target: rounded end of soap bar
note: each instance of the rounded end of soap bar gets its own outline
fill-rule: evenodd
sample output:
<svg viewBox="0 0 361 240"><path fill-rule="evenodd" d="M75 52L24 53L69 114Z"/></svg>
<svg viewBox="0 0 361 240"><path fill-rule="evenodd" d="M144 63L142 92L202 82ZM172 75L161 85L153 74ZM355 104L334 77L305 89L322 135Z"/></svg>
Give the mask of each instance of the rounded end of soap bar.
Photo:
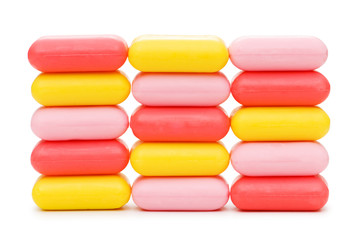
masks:
<svg viewBox="0 0 361 240"><path fill-rule="evenodd" d="M32 196L35 203L38 207L44 210L85 210L108 209L117 209L125 205L129 201L131 194L131 188L126 178L122 173L118 175L79 176L65 176L61 177L55 176L41 176L34 185L32 192Z"/></svg>

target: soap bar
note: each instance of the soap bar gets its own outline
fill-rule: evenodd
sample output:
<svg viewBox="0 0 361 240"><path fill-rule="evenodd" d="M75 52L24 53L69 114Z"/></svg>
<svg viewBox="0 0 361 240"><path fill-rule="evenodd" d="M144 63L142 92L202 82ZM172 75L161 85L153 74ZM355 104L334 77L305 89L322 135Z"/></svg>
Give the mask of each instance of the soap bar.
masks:
<svg viewBox="0 0 361 240"><path fill-rule="evenodd" d="M228 133L230 125L230 120L222 108L218 107L146 107L142 106L136 110L131 117L130 126L135 136L143 141L204 141L217 141L223 138Z"/></svg>
<svg viewBox="0 0 361 240"><path fill-rule="evenodd" d="M130 162L135 171L140 174L146 176L209 176L218 175L224 171L229 166L229 153L223 145L219 143L194 143L189 142L185 143L176 143L164 142L160 143L144 142L138 142L132 147L130 158Z"/></svg>
<svg viewBox="0 0 361 240"><path fill-rule="evenodd" d="M152 106L216 106L224 102L230 96L230 84L225 75L219 72L215 73L150 73L140 72L135 78L132 84L132 92L135 99L143 105Z"/></svg>
<svg viewBox="0 0 361 240"><path fill-rule="evenodd" d="M49 36L43 37L34 42L30 48L28 54L28 58L31 65L38 70L44 72L86 72L109 71L114 71L121 67L127 59L128 47L126 42L121 37L113 35L85 35L83 36Z"/></svg>
<svg viewBox="0 0 361 240"><path fill-rule="evenodd" d="M327 167L329 158L326 150L319 142L240 142L233 147L231 153L231 163L235 170L242 175L247 176L299 176L316 175L322 172Z"/></svg>
<svg viewBox="0 0 361 240"><path fill-rule="evenodd" d="M31 122L31 127L35 135L44 140L52 141L71 140L91 140L114 139L120 137L127 129L129 125L128 117L125 111L121 108L117 106L101 106L96 107L41 107L34 113Z"/></svg>
<svg viewBox="0 0 361 240"><path fill-rule="evenodd" d="M78 210L113 209L117 209L123 206L129 201L131 193L131 188L124 175L104 175L102 176L41 176L35 184L32 193L33 199L38 207L44 210Z"/></svg>
<svg viewBox="0 0 361 240"><path fill-rule="evenodd" d="M313 71L297 72L242 72L237 75L232 83L231 92L236 101L245 106L308 106L317 105L324 101L328 97L330 90L330 85L328 81L320 72Z"/></svg>
<svg viewBox="0 0 361 240"><path fill-rule="evenodd" d="M321 108L315 107L242 107L234 110L231 119L231 127L235 135L243 141L312 141L320 139L329 132L330 120L328 116Z"/></svg>
<svg viewBox="0 0 361 240"><path fill-rule="evenodd" d="M133 190L132 196L134 203L143 210L156 211L210 211L220 209L228 202L229 196L229 190L228 185L224 179L220 176L210 177L143 177L141 176L134 182L132 192Z"/></svg>
<svg viewBox="0 0 361 240"><path fill-rule="evenodd" d="M246 71L308 71L317 69L325 63L328 55L328 50L324 43L318 38L310 36L260 36L256 37L241 37L232 42L229 48L230 59L235 66L240 69Z"/></svg>
<svg viewBox="0 0 361 240"><path fill-rule="evenodd" d="M320 209L327 203L329 192L326 182L320 175L315 176L275 177L241 177L235 182L231 188L231 199L234 205L241 210L256 211L315 211Z"/></svg>
<svg viewBox="0 0 361 240"><path fill-rule="evenodd" d="M129 61L133 67L140 71L147 72L216 72L222 69L226 64L228 60L228 52L227 48L222 40L215 36L193 36L159 35L144 35L135 39L129 49Z"/></svg>
<svg viewBox="0 0 361 240"><path fill-rule="evenodd" d="M47 106L68 106L91 105L116 105L124 101L129 95L131 87L130 83L124 74L123 74L118 71L113 72L95 73L44 73L39 75L33 82L31 91L35 100L42 105Z"/></svg>
<svg viewBox="0 0 361 240"><path fill-rule="evenodd" d="M44 175L87 175L110 174L116 174L123 170L127 165L129 161L129 150L121 140L99 140L77 141L47 141L41 140L34 149L31 156L31 163L35 170Z"/></svg>

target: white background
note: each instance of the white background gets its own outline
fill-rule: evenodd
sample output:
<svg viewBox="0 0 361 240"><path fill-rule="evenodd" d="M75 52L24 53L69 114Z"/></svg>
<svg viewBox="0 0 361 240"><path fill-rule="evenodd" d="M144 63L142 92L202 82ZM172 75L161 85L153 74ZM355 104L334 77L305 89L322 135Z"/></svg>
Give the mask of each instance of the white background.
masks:
<svg viewBox="0 0 361 240"><path fill-rule="evenodd" d="M360 183L360 111L359 107L360 97L361 16L358 1L309 0L297 1L286 0L210 1L185 0L181 1L125 1L89 0L35 1L4 1L0 2L0 70L0 95L1 101L0 138L0 184L1 188L0 197L0 239L18 239L22 238L39 239L122 239L145 238L190 239L194 238L231 239L323 239L330 237L349 239L360 239L361 190ZM28 64L27 50L36 39L44 35L81 34L109 34L121 35L129 44L136 36L144 34L172 34L219 35L228 45L236 38L243 35L314 35L323 40L329 49L329 58L325 65L319 69L331 82L331 95L321 106L331 117L331 129L328 135L320 141L329 150L330 160L329 168L321 174L327 179L330 190L329 202L321 212L238 212L230 201L223 210L214 212L147 212L139 210L131 201L120 211L91 211L47 212L39 210L33 202L31 196L32 187L39 174L32 169L30 162L30 153L38 140L32 133L30 127L31 114L40 106L32 98L30 92L32 81L39 73ZM130 96L122 105L130 116L138 103ZM231 80L238 70L229 62L222 71ZM137 72L127 61L121 69L132 79ZM222 106L230 113L238 105L231 96ZM223 141L229 149L238 141L231 131ZM223 175L230 184L238 174L230 167ZM122 138L130 147L136 139L129 130ZM124 172L132 182L137 176L129 164Z"/></svg>

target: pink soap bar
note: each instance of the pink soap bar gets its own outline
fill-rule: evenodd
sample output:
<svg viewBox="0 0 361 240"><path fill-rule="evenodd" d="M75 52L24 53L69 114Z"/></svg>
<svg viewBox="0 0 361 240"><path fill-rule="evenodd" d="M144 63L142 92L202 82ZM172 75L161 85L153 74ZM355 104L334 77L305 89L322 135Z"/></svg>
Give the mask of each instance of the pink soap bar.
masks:
<svg viewBox="0 0 361 240"><path fill-rule="evenodd" d="M248 72L240 72L235 78L232 84L231 89L232 94L236 101L245 106L310 106L317 105L324 101L328 97L330 90L330 85L328 81L321 73L314 71L306 71L262 72Z"/></svg>
<svg viewBox="0 0 361 240"><path fill-rule="evenodd" d="M117 139L111 140L97 140L75 141L40 141L34 149L31 156L31 163L35 170L44 175L50 175L54 176L65 175L87 175L110 174L116 174L123 170L127 165L129 161L129 150L123 142Z"/></svg>
<svg viewBox="0 0 361 240"><path fill-rule="evenodd" d="M229 50L230 59L235 66L242 70L249 71L308 71L316 69L323 65L327 59L328 53L327 47L325 45L320 39L310 36L262 36L258 37L241 37L237 39L230 45Z"/></svg>
<svg viewBox="0 0 361 240"><path fill-rule="evenodd" d="M85 35L83 36L49 36L43 37L34 42L30 48L28 54L28 58L31 65L38 70L44 72L84 72L107 71L114 71L121 67L127 59L128 49L127 43L120 37L115 35Z"/></svg>
<svg viewBox="0 0 361 240"><path fill-rule="evenodd" d="M146 177L140 176L134 183L132 189L132 194L133 200L137 206L145 210L158 211L210 211L220 209L228 202L229 194L229 187L225 180L221 176L209 177Z"/></svg>
<svg viewBox="0 0 361 240"><path fill-rule="evenodd" d="M329 159L326 149L319 142L240 142L233 147L231 153L231 163L235 170L241 174L247 176L299 176L316 175L323 171L327 167Z"/></svg>
<svg viewBox="0 0 361 240"><path fill-rule="evenodd" d="M44 140L54 141L69 140L91 140L114 139L120 137L127 129L129 125L128 117L125 111L121 108L117 106L103 106L99 107L41 107L34 113L31 122L31 127L35 135Z"/></svg>
<svg viewBox="0 0 361 240"><path fill-rule="evenodd" d="M150 73L140 72L135 78L133 82L132 91L134 98L143 105L154 106L216 106L227 100L230 94L230 84L225 75L219 72L215 73Z"/></svg>

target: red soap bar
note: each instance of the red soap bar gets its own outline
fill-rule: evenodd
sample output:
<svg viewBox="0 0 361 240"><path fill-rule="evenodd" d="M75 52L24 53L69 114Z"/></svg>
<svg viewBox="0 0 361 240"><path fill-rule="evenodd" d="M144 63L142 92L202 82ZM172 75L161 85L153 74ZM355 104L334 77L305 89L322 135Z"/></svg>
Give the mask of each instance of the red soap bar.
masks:
<svg viewBox="0 0 361 240"><path fill-rule="evenodd" d="M31 65L38 70L44 72L84 72L107 71L114 71L121 67L127 59L128 49L127 43L120 36L110 35L94 35L92 36L51 36L43 37L34 42L30 48L28 54L28 58Z"/></svg>
<svg viewBox="0 0 361 240"><path fill-rule="evenodd" d="M31 156L31 163L35 170L44 175L84 175L107 174L116 174L123 170L127 165L129 161L129 149L119 140L100 140L78 141L47 141L41 140L34 149Z"/></svg>
<svg viewBox="0 0 361 240"><path fill-rule="evenodd" d="M320 175L315 176L280 177L241 177L235 182L231 188L231 199L234 205L241 210L262 211L314 211L320 209L327 203L329 192L326 182Z"/></svg>
<svg viewBox="0 0 361 240"><path fill-rule="evenodd" d="M230 122L229 118L221 107L148 107L142 106L135 111L131 117L130 126L135 136L143 141L217 141L223 138L229 130Z"/></svg>
<svg viewBox="0 0 361 240"><path fill-rule="evenodd" d="M308 106L317 105L324 101L328 97L330 90L330 85L328 81L321 73L314 71L304 72L242 72L236 76L232 84L231 89L232 94L236 101L245 106Z"/></svg>

